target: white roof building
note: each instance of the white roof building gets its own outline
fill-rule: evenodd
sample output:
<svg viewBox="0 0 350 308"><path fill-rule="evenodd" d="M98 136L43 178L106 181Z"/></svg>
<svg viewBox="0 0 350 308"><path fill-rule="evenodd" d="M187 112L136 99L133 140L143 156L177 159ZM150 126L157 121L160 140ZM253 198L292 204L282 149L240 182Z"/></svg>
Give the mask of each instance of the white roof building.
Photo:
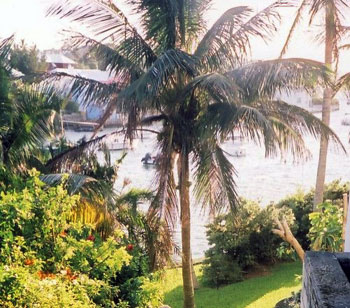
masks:
<svg viewBox="0 0 350 308"><path fill-rule="evenodd" d="M96 69L84 69L64 68L56 68L51 71L54 73L65 73L69 75L75 76L79 76L85 78L98 81L104 83L110 83L114 78L109 71L104 71Z"/></svg>
<svg viewBox="0 0 350 308"><path fill-rule="evenodd" d="M74 68L74 66L76 63L76 62L60 53L47 53L46 56L46 61L49 65L48 70L50 71L56 68L60 68L65 69Z"/></svg>

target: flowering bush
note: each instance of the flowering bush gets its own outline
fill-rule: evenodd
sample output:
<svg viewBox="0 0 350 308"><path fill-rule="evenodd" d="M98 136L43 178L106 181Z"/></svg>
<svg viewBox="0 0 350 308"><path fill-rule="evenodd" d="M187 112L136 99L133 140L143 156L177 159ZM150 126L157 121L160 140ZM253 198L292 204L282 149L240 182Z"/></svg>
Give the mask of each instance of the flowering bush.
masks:
<svg viewBox="0 0 350 308"><path fill-rule="evenodd" d="M140 279L140 296L137 302L132 304L122 298L116 278L119 274L130 266L133 258L123 236L123 232L117 231L105 241L90 226L71 222L72 211L79 200L79 196L69 196L63 185L59 185L55 187L47 187L39 179L36 173L26 182L25 187L22 191L1 192L0 198L0 307L134 307L155 307L162 301L157 297L160 292L153 292L152 287L157 288L157 284L144 277L140 277L139 271L133 274ZM124 293L133 292L124 288ZM156 306L148 305L152 302Z"/></svg>

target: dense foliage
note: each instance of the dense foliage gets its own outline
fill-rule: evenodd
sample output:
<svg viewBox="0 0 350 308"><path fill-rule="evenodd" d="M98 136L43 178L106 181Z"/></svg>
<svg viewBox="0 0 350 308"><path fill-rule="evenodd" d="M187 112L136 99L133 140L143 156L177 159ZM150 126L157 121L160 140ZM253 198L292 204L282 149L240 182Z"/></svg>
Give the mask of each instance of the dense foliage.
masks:
<svg viewBox="0 0 350 308"><path fill-rule="evenodd" d="M11 66L25 75L28 75L45 72L47 68L46 60L44 55L40 55L40 53L36 46L28 46L23 39L20 44L16 44L12 49L10 55L10 60Z"/></svg>
<svg viewBox="0 0 350 308"><path fill-rule="evenodd" d="M16 191L2 192L0 198L0 250L1 254L0 279L0 302L2 307L158 307L161 302L161 294L158 284L146 270L140 270L143 256L133 249L132 245L128 244L122 233L118 230L104 242L91 226L71 222L71 213L79 200L79 196L69 196L63 185L48 187L35 175L26 182L24 190Z"/></svg>
<svg viewBox="0 0 350 308"><path fill-rule="evenodd" d="M230 213L225 215L218 216L213 223L209 225L207 233L209 244L213 246L206 253L206 257L204 271L204 277L209 285L216 286L242 280L243 276L243 272L253 268L256 264L270 264L276 261L278 257L276 252L282 241L273 235L271 231L274 223L274 220L279 214L274 206L269 206L262 209L258 203L242 200L239 210L235 215ZM289 223L293 224L294 218L291 209L283 208L283 215L287 218ZM281 259L286 254L281 254Z"/></svg>
<svg viewBox="0 0 350 308"><path fill-rule="evenodd" d="M209 225L207 233L209 242L212 246L206 253L204 272L204 278L209 285L216 286L242 280L244 272L251 270L257 264L266 264L285 259L295 258L294 250L279 238L272 234L271 229L276 226L274 220L277 215L285 217L291 228L293 233L305 250L316 250L341 251L342 235L342 202L343 194L349 190L349 184L336 180L326 186L325 196L328 201L320 205L319 212L312 213L314 190L307 192L300 191L280 201L276 205L272 204L263 209L258 203L242 200L239 210L235 215L230 213L217 217L213 223Z"/></svg>
<svg viewBox="0 0 350 308"><path fill-rule="evenodd" d="M311 246L312 250L321 250L333 252L337 252L342 251L342 236L343 214L343 209L340 207L329 202L322 203L318 207L319 211L310 214L309 216L311 224L311 227L308 235L311 242Z"/></svg>
<svg viewBox="0 0 350 308"><path fill-rule="evenodd" d="M313 189L307 192L304 192L300 190L293 194L278 202L276 206L279 208L283 206L286 206L292 210L295 217L295 225L294 234L296 238L304 249L305 250L310 250L310 238L308 234L311 227L310 217L309 216L313 210L313 205L314 191ZM325 186L324 198L333 204L338 206L342 206L343 194L348 192L350 188L349 183L343 183L339 180L335 180Z"/></svg>

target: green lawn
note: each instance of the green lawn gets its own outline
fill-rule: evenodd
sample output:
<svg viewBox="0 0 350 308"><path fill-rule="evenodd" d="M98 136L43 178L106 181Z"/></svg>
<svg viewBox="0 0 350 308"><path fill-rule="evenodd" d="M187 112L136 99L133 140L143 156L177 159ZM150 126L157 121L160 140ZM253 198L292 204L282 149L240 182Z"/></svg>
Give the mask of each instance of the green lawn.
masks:
<svg viewBox="0 0 350 308"><path fill-rule="evenodd" d="M293 291L298 291L301 287L301 280L297 279L297 275L301 275L302 265L299 261L292 263L287 263L278 265L272 268L270 274L260 277L247 279L245 281L229 285L218 289L214 289L203 287L195 291L196 308L241 308L245 307L250 308L273 308L277 302L284 298L290 296ZM173 308L182 308L182 291L181 268L173 269L167 271L164 284L165 299L165 303ZM200 281L201 276L200 265L195 267L196 272Z"/></svg>

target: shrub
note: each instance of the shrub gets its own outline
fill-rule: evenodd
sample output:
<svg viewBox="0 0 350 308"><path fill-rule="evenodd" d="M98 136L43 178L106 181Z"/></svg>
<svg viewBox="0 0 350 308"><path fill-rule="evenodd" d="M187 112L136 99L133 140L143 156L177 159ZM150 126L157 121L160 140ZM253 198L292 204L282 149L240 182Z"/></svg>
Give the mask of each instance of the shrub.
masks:
<svg viewBox="0 0 350 308"><path fill-rule="evenodd" d="M30 269L22 266L9 266L0 268L0 307L46 307L50 308L67 307L85 308L97 306L95 304L88 295L87 288L90 290L95 289L94 294L100 290L101 284L88 279L76 279L73 283L62 274L53 275L43 280ZM88 287L87 283L91 284Z"/></svg>
<svg viewBox="0 0 350 308"><path fill-rule="evenodd" d="M0 199L0 303L1 307L156 307L160 302L160 292L156 292L157 284L144 276L148 273L138 271L133 267L127 267L133 262L137 262L137 258L133 261L133 256L129 253L122 233L118 231L104 241L91 226L71 222L72 211L77 205L79 201L79 196L69 196L63 184L52 187L46 187L39 179L36 173L26 182L25 187L22 191L1 192ZM118 274L127 270L131 272L135 280L139 281L140 296L130 303L122 298L121 290L122 286L124 294L130 294L135 291L134 285L129 287L116 284L115 278Z"/></svg>
<svg viewBox="0 0 350 308"><path fill-rule="evenodd" d="M213 224L208 225L207 233L209 244L213 246L206 253L206 259L204 262L204 274L207 284L213 286L217 286L242 280L242 272L249 270L255 265L259 263L269 264L277 261L277 255L276 251L282 241L271 233L272 227L274 223L274 218L281 212L288 220L292 226L294 217L290 209L283 208L277 211L275 207L271 205L265 208L261 208L258 203L242 200L236 215L231 214L222 215L216 218Z"/></svg>
<svg viewBox="0 0 350 308"><path fill-rule="evenodd" d="M310 238L308 235L311 225L309 214L311 214L313 210L313 206L314 190L312 190L305 192L298 190L295 194L288 196L284 199L278 202L275 207L279 208L286 207L291 209L295 217L295 224L293 232L294 235L301 245L304 250L310 250ZM330 203L341 206L343 198L343 194L348 192L350 188L349 183L341 183L341 180L335 180L325 186L324 199L329 201Z"/></svg>
<svg viewBox="0 0 350 308"><path fill-rule="evenodd" d="M323 250L333 252L337 252L341 251L342 245L342 231L343 213L343 209L336 205L334 205L329 202L322 203L318 207L319 211L310 214L311 227L308 235L311 241L311 248L314 250Z"/></svg>
<svg viewBox="0 0 350 308"><path fill-rule="evenodd" d="M341 246L342 216L340 205L342 204L343 194L349 190L349 184L336 180L326 186L324 195L329 201L321 205L321 212L312 213L314 190L305 193L300 190L293 195L287 197L276 204L271 204L265 208L254 202L242 200L241 205L236 214L228 214L217 217L214 222L208 226L207 234L209 243L211 247L206 253L206 259L204 263L204 280L208 285L217 286L242 280L242 273L249 270L258 263L272 263L278 260L296 260L296 253L291 246L272 234L271 230L274 226L274 219L278 215L285 217L293 233L304 249L320 249L332 251L339 251Z"/></svg>
<svg viewBox="0 0 350 308"><path fill-rule="evenodd" d="M237 261L233 260L228 256L224 254L217 254L210 250L206 255L206 260L204 261L203 274L203 283L208 286L215 287L243 280L243 275L242 270Z"/></svg>
<svg viewBox="0 0 350 308"><path fill-rule="evenodd" d="M133 257L129 265L125 266L121 269L113 280L113 284L119 286L118 301L119 303L123 302L127 302L130 308L143 307L157 307L161 305L162 293L160 290L159 280L156 274L149 274L149 264L147 255L143 252L141 248L136 245L130 244L125 245Z"/></svg>

